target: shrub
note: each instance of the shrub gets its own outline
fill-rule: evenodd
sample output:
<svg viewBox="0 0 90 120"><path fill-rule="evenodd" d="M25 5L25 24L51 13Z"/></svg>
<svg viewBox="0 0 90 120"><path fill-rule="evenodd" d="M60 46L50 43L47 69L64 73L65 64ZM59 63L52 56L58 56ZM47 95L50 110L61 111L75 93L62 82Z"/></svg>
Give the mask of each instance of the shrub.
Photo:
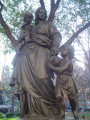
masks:
<svg viewBox="0 0 90 120"><path fill-rule="evenodd" d="M15 115L14 114L13 112L10 112L6 113L6 115L7 118L11 118Z"/></svg>
<svg viewBox="0 0 90 120"><path fill-rule="evenodd" d="M4 114L0 112L0 118L4 118Z"/></svg>
<svg viewBox="0 0 90 120"><path fill-rule="evenodd" d="M21 112L16 112L16 116L19 116L17 117L21 116L20 113Z"/></svg>

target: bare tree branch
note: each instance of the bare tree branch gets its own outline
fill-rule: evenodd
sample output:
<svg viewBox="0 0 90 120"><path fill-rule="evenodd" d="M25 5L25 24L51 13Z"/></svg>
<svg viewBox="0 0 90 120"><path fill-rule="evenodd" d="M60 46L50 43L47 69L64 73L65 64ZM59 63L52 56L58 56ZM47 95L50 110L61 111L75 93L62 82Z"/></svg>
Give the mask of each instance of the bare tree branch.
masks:
<svg viewBox="0 0 90 120"><path fill-rule="evenodd" d="M3 5L4 6L0 0L0 4L1 8L0 6L0 13L3 9Z"/></svg>
<svg viewBox="0 0 90 120"><path fill-rule="evenodd" d="M40 0L41 7L42 6L45 10L45 7L44 0Z"/></svg>
<svg viewBox="0 0 90 120"><path fill-rule="evenodd" d="M51 10L52 10L55 4L55 0L51 0Z"/></svg>
<svg viewBox="0 0 90 120"><path fill-rule="evenodd" d="M51 4L52 2L51 7L50 14L48 19L47 22L53 22L55 15L55 13L59 5L61 0L57 0L56 5L54 0L51 0ZM52 8L52 6L53 6L53 7Z"/></svg>
<svg viewBox="0 0 90 120"><path fill-rule="evenodd" d="M55 4L56 9L56 11L59 5L61 0L57 0L56 5Z"/></svg>
<svg viewBox="0 0 90 120"><path fill-rule="evenodd" d="M76 76L72 76L77 80L78 77L81 78L79 77L80 75L83 71L84 70L80 70L77 74L76 72ZM83 77L85 76L80 76ZM74 72L74 74L75 74L75 73Z"/></svg>
<svg viewBox="0 0 90 120"><path fill-rule="evenodd" d="M87 67L87 63L84 62L74 57L75 61L81 62L82 63L86 65Z"/></svg>
<svg viewBox="0 0 90 120"><path fill-rule="evenodd" d="M90 26L90 22L89 22L81 28L73 34L71 38L69 38L65 44L71 44L77 36L87 28Z"/></svg>
<svg viewBox="0 0 90 120"><path fill-rule="evenodd" d="M5 31L5 33L7 36L11 41L15 49L17 42L13 36L12 35L10 30L8 26L4 20L1 13L0 14L0 22Z"/></svg>
<svg viewBox="0 0 90 120"><path fill-rule="evenodd" d="M77 36L78 38L78 35L90 26L90 22L89 22L81 28L73 34L71 38L68 39L66 43L64 43L64 45L67 44L72 44L72 43ZM62 46L63 46L63 45L62 44ZM60 49L60 48L59 47L59 49ZM85 53L85 50L84 51Z"/></svg>
<svg viewBox="0 0 90 120"><path fill-rule="evenodd" d="M88 61L88 56L86 51L84 47L80 41L79 39L78 41L81 46L86 58Z"/></svg>

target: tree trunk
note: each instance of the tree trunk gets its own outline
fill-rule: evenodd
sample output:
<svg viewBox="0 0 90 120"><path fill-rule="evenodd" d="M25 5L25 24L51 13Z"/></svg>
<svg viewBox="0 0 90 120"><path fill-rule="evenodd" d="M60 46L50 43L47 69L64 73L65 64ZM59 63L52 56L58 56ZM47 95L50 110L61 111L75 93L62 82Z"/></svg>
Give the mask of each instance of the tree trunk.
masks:
<svg viewBox="0 0 90 120"><path fill-rule="evenodd" d="M14 95L12 95L12 111L14 114Z"/></svg>
<svg viewBox="0 0 90 120"><path fill-rule="evenodd" d="M77 112L80 112L79 107L79 98L77 94L76 98L77 106Z"/></svg>
<svg viewBox="0 0 90 120"><path fill-rule="evenodd" d="M85 93L85 89L83 89L83 94L84 106L86 112L86 99L85 96L86 98Z"/></svg>
<svg viewBox="0 0 90 120"><path fill-rule="evenodd" d="M4 101L3 102L3 97L2 93L3 95L3 90L0 90L0 105L3 105Z"/></svg>
<svg viewBox="0 0 90 120"><path fill-rule="evenodd" d="M2 14L0 12L0 22L5 32L5 33L7 36L11 41L15 49L17 42L11 32L10 29L4 20Z"/></svg>
<svg viewBox="0 0 90 120"><path fill-rule="evenodd" d="M90 26L90 22L89 22L86 24L81 28L73 34L71 38L69 38L65 44L71 44L77 36L87 28Z"/></svg>

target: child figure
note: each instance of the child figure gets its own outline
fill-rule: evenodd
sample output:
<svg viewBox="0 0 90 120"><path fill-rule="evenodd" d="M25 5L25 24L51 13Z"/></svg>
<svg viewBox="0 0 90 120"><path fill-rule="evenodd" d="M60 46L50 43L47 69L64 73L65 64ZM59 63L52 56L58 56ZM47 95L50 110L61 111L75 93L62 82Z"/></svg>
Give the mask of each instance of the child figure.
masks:
<svg viewBox="0 0 90 120"><path fill-rule="evenodd" d="M23 45L27 42L31 40L32 28L32 26L30 24L33 18L33 15L31 13L27 12L24 14L24 16L23 23L21 27L21 31L19 36L18 41L16 48L16 51L19 52Z"/></svg>
<svg viewBox="0 0 90 120"><path fill-rule="evenodd" d="M67 95L68 97L68 99L70 103L72 110L75 120L79 120L78 119L76 112L76 102L75 97L77 93L77 89L74 82L72 74L73 74L73 69L72 60L74 56L74 50L72 46L70 45L63 45L60 49L62 57L64 58L61 61L57 56L55 57L54 55L51 63L49 61L49 66L53 72L55 72L57 76L55 90L55 94L58 101L59 106L61 115L61 118L64 119L65 117L65 107L63 99L64 95Z"/></svg>

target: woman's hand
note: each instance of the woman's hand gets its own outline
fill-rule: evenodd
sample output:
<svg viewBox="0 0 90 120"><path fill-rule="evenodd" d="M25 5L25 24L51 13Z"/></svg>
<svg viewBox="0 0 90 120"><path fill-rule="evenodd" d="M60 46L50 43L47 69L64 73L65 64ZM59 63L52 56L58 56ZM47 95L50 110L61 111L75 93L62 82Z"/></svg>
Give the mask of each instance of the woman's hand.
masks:
<svg viewBox="0 0 90 120"><path fill-rule="evenodd" d="M51 49L52 56L53 55L57 55L58 54L58 50L57 46L53 46Z"/></svg>

